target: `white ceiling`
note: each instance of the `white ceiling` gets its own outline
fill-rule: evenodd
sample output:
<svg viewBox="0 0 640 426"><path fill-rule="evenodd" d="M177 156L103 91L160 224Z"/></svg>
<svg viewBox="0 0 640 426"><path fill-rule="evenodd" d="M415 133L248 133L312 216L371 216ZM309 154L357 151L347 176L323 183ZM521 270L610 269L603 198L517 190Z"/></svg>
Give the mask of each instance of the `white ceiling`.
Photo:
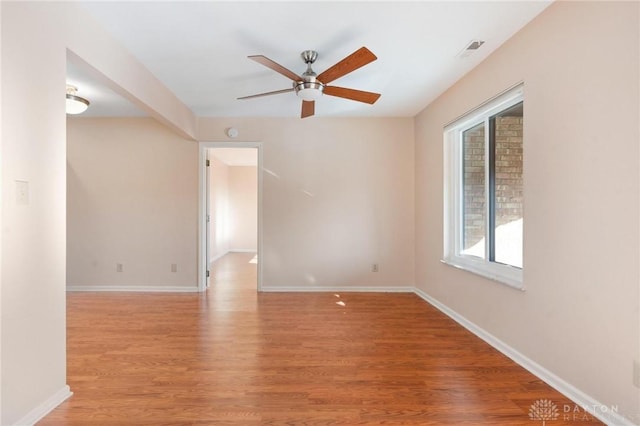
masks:
<svg viewBox="0 0 640 426"><path fill-rule="evenodd" d="M198 116L239 117L297 117L300 113L300 101L293 92L241 101L235 98L292 87L289 79L247 58L248 55L262 54L299 74L306 68L299 55L304 50L311 49L320 52L314 68L318 74L361 47L366 45L379 59L335 81L334 85L381 93L381 97L374 106L325 95L316 104L316 116L414 116L427 105L549 5L550 1L508 1L316 2L185 2L83 2L83 6L135 56ZM86 115L136 115L135 108L127 102L119 105L115 100L89 94L94 89L88 81L84 81L77 95L85 95L94 103ZM485 44L469 57L461 58L456 55L473 39L485 40ZM82 80L82 70L71 68L69 75Z"/></svg>
<svg viewBox="0 0 640 426"><path fill-rule="evenodd" d="M98 82L93 78L83 69L82 64L76 64L70 57L67 61L67 83L78 88L77 96L82 97L90 101L90 106L88 110L81 115L75 117L128 117L145 116L149 115L142 111L136 106L106 86Z"/></svg>

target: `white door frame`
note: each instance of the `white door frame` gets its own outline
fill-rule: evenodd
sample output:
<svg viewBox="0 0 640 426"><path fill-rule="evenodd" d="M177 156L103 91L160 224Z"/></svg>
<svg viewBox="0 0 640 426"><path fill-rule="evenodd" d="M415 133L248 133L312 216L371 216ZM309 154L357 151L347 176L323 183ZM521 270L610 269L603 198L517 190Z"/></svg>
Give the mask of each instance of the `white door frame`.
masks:
<svg viewBox="0 0 640 426"><path fill-rule="evenodd" d="M199 197L198 220L198 291L202 292L206 291L207 276L206 275L208 263L207 254L207 247L206 222L208 189L206 164L207 156L207 149L214 148L257 148L257 194L258 198L257 203L257 250L258 254L257 275L257 291L261 291L262 285L262 180L262 142L233 142L199 142Z"/></svg>

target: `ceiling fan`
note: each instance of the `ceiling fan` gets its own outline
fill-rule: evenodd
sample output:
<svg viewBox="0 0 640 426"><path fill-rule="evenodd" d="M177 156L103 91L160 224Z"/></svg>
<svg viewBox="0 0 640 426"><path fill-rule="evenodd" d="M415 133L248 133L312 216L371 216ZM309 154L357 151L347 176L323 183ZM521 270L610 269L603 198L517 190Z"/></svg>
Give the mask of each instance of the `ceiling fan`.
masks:
<svg viewBox="0 0 640 426"><path fill-rule="evenodd" d="M280 90L242 97L237 99L248 99L296 91L298 97L302 99L301 119L314 115L315 109L315 100L319 99L323 94L371 104L375 103L381 94L340 87L327 85L333 81L377 59L375 55L365 47L362 47L325 71L318 75L311 69L319 54L312 50L306 50L301 53L302 60L307 64L307 70L300 76L261 54L247 57L271 69L292 80L292 88Z"/></svg>

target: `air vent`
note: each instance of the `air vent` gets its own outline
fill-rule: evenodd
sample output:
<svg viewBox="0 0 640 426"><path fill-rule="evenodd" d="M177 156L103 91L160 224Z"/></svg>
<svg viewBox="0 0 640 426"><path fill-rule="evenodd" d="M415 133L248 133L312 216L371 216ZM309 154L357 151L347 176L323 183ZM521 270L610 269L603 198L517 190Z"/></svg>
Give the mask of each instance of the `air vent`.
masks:
<svg viewBox="0 0 640 426"><path fill-rule="evenodd" d="M469 43L469 45L464 49L467 50L476 50L484 44L484 41L480 40L474 40Z"/></svg>
<svg viewBox="0 0 640 426"><path fill-rule="evenodd" d="M484 43L484 41L482 40L473 40L468 43L468 44L462 51L458 53L457 57L462 58L468 57L470 55L480 48Z"/></svg>

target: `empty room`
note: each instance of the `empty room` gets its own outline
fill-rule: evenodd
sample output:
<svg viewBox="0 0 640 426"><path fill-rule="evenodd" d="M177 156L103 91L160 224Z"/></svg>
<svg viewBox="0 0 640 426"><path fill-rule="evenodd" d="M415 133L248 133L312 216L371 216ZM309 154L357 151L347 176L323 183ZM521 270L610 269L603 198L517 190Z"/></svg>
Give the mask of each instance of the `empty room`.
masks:
<svg viewBox="0 0 640 426"><path fill-rule="evenodd" d="M0 151L2 196L0 206L0 425L245 425L640 424L640 3L634 1L184 2L4 2L0 2Z"/></svg>

